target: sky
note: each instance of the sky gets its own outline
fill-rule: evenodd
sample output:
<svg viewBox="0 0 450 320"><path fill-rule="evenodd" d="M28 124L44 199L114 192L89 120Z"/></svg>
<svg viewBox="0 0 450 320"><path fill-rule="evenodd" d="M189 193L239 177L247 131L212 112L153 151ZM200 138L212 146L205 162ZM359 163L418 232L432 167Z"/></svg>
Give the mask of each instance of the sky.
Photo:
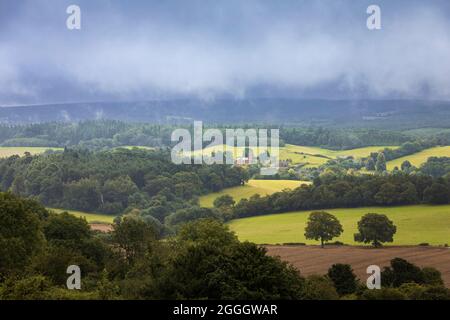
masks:
<svg viewBox="0 0 450 320"><path fill-rule="evenodd" d="M0 102L1 106L93 101L125 101L186 98L207 99L227 98L238 99L271 97L341 99L417 99L450 100L450 0L234 0L131 0L0 0ZM70 30L66 28L67 6L77 4L81 10L81 30ZM369 30L366 25L368 5L377 4L381 10L381 30Z"/></svg>

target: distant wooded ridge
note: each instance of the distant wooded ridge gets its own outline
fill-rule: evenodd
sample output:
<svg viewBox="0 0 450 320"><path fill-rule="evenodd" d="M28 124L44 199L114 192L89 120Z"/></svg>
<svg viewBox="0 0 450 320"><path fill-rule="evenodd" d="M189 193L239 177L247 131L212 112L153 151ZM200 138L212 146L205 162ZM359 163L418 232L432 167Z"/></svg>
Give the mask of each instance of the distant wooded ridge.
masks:
<svg viewBox="0 0 450 320"><path fill-rule="evenodd" d="M404 100L315 100L271 98L265 99L219 99L210 101L185 99L133 102L98 102L55 104L7 107L0 107L0 123L6 124L37 123L56 121L64 121L69 122L102 119L145 122L167 124L191 123L195 120L201 120L207 123L217 123L226 124L247 123L296 124L341 127L349 126L354 127L372 127L388 129L408 129L430 127L450 127L450 102L446 101Z"/></svg>

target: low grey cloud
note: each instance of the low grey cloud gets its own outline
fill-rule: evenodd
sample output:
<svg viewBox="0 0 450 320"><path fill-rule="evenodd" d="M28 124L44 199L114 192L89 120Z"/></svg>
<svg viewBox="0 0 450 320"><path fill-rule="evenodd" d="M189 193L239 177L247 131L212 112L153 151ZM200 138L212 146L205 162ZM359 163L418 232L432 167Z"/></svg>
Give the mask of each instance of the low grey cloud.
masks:
<svg viewBox="0 0 450 320"><path fill-rule="evenodd" d="M129 2L113 0L77 1L82 10L82 30L70 31L65 28L66 8L72 1L35 0L0 6L0 105L16 104L103 100L138 100L189 96L207 99L223 96L238 98L260 96L284 96L330 98L377 98L450 99L450 8L446 1L352 1L348 0L326 1L252 1L135 1ZM382 8L382 31L369 31L366 27L366 7L375 2Z"/></svg>

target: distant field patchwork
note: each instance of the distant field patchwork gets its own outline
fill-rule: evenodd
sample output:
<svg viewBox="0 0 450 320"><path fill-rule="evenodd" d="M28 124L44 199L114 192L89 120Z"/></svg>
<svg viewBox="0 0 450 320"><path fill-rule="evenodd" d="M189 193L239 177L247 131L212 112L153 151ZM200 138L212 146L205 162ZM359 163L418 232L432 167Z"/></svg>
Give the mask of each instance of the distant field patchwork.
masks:
<svg viewBox="0 0 450 320"><path fill-rule="evenodd" d="M358 208L346 209L330 209L326 211L335 215L340 221L343 226L344 232L339 238L333 239L349 244L356 244L353 239L353 235L357 232L357 223L365 213L375 213L386 214L394 223L397 227L397 232L395 236L393 245L417 245L421 243L427 243L434 245L450 244L450 205L437 206L417 205L415 206ZM234 220L229 223L230 228L235 231L241 241L246 240L261 244L303 243L310 244L318 244L317 241L305 240L304 231L308 217L311 211L302 211L289 213L268 215Z"/></svg>
<svg viewBox="0 0 450 320"><path fill-rule="evenodd" d="M288 144L284 147L280 148L280 159L282 160L291 159L294 164L302 163L306 163L306 167L315 167L324 164L331 159L335 159L339 157L345 157L352 156L355 158L360 158L369 156L373 152L377 152L387 148L395 149L399 147L395 146L374 146L345 150L340 150L336 151L317 147L311 147L292 145Z"/></svg>
<svg viewBox="0 0 450 320"><path fill-rule="evenodd" d="M220 196L227 194L233 197L236 202L244 198L250 198L252 195L259 194L262 196L267 195L287 189L294 189L298 187L303 184L307 184L311 183L306 181L288 180L250 180L246 185L230 188L225 189L219 192L213 193L200 197L200 205L204 207L212 207L215 199Z"/></svg>
<svg viewBox="0 0 450 320"><path fill-rule="evenodd" d="M23 156L26 152L28 152L33 155L43 153L47 150L64 150L61 148L41 147L0 147L0 158L4 158L9 157L15 155Z"/></svg>
<svg viewBox="0 0 450 320"><path fill-rule="evenodd" d="M280 155L279 153L280 160L284 160L291 159L293 164L303 164L307 167L316 167L325 164L328 160L343 157L352 156L355 158L360 158L369 156L373 152L377 152L387 148L395 149L399 146L374 146L345 150L338 150L338 151L326 149L318 147L301 146L295 145L287 144L280 148ZM244 148L238 147L230 147L223 145L211 147L199 151L195 151L194 154L202 153L209 156L216 152L229 150L233 152L234 157L238 157L243 154ZM258 155L265 150L251 147L251 149L254 155Z"/></svg>

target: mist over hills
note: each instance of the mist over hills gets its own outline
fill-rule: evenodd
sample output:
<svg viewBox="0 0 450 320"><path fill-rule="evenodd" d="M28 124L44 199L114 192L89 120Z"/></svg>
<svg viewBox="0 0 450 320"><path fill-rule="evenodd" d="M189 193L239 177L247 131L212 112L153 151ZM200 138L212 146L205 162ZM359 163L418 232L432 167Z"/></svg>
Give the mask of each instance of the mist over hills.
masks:
<svg viewBox="0 0 450 320"><path fill-rule="evenodd" d="M257 99L229 100L225 99L209 101L184 99L180 100L148 101L138 102L101 102L4 107L0 107L0 124L20 124L50 122L54 121L63 122L73 122L86 120L107 119L134 122L143 122L167 124L190 123L195 120L207 123L232 124L258 123L329 126L338 127L342 126L392 128L445 127L450 127L450 102L438 101L380 100L314 100L292 99Z"/></svg>

